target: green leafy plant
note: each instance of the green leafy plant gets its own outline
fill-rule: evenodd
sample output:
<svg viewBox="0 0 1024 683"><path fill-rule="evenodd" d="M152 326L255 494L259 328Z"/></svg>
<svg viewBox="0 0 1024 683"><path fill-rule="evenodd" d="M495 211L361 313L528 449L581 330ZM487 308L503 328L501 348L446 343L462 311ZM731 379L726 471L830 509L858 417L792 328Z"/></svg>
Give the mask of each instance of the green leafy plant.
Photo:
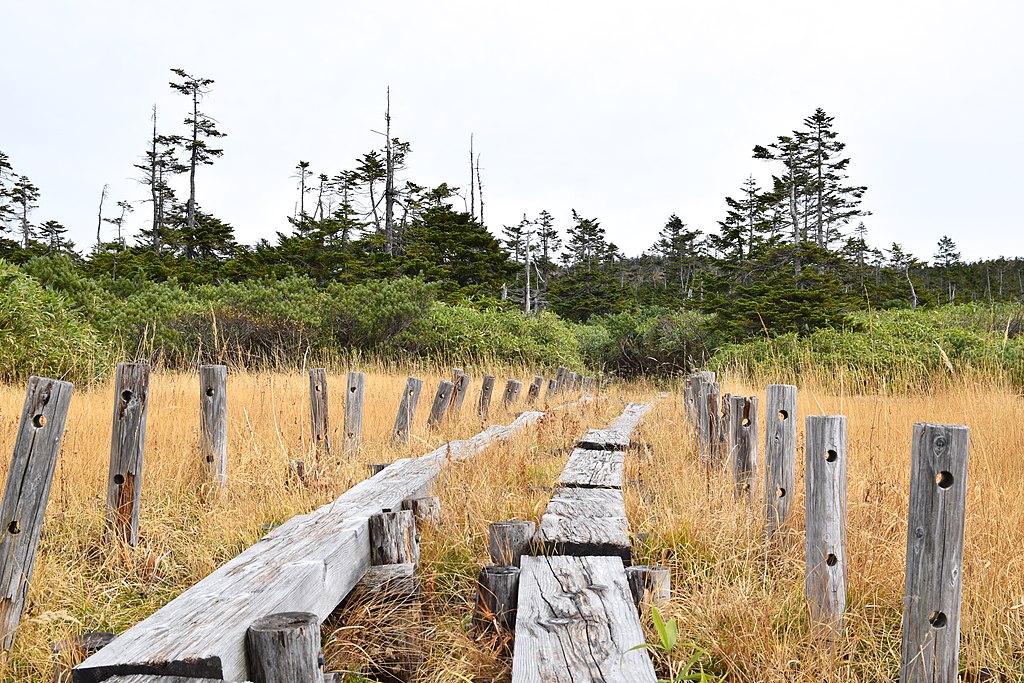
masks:
<svg viewBox="0 0 1024 683"><path fill-rule="evenodd" d="M659 679L659 683L680 683L687 682L710 683L725 680L721 677L705 671L702 661L709 653L693 642L679 640L678 625L675 619L665 620L656 606L651 605L652 619L658 639L656 642L649 642L634 647L629 650L646 649L653 651L667 660L670 678L666 679Z"/></svg>

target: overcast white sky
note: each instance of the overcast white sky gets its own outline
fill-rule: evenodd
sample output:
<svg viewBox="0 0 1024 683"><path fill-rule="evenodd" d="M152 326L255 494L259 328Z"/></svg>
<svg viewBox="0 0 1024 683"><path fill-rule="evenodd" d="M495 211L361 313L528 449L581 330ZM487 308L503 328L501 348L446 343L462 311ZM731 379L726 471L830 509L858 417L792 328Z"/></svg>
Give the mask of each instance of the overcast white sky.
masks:
<svg viewBox="0 0 1024 683"><path fill-rule="evenodd" d="M631 256L648 248L671 213L708 232L724 214L724 201L750 173L767 181L772 164L751 159L751 149L797 127L819 105L831 115L851 157L850 180L867 187L869 241L882 247L898 241L920 258L930 259L941 234L952 236L966 258L1024 255L1018 208L1024 155L1024 2L720 0L697 2L447 1L334 2L74 0L3 0L1 149L43 192L36 220L58 219L80 246L93 243L100 188L110 183L109 207L119 199L144 200L133 166L145 149L151 105L159 105L164 130L180 128L187 102L167 87L172 66L217 80L204 106L226 132L224 157L199 172L197 199L204 209L235 226L239 239L248 243L286 229L297 195L291 174L298 159L310 161L315 172L336 173L379 144L386 87L391 86L393 133L412 144L408 176L423 185L467 184L468 135L474 132L485 188L487 222L493 231L547 208L564 230L572 209L601 221L611 239ZM149 212L141 203L128 226L137 231Z"/></svg>

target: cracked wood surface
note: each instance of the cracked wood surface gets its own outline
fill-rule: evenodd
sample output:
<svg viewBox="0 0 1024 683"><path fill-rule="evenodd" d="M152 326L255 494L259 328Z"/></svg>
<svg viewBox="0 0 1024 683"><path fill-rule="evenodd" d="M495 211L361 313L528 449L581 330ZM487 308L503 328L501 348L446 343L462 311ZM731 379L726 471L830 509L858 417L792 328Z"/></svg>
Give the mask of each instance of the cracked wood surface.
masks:
<svg viewBox="0 0 1024 683"><path fill-rule="evenodd" d="M611 489L577 488L560 488L555 491L541 520L537 534L538 545L546 555L616 555L628 564L632 559L623 496L621 490Z"/></svg>
<svg viewBox="0 0 1024 683"><path fill-rule="evenodd" d="M594 450L578 448L572 451L564 468L557 482L559 486L585 488L615 488L619 490L622 486L623 470L625 453L621 451Z"/></svg>
<svg viewBox="0 0 1024 683"><path fill-rule="evenodd" d="M582 683L592 681L608 683L654 683L656 675L646 650L629 650L644 642L644 634L632 600L621 560L615 557L564 557L523 557L520 582L512 678L512 683Z"/></svg>
<svg viewBox="0 0 1024 683"><path fill-rule="evenodd" d="M629 448L632 433L643 416L654 407L649 403L633 402L628 404L621 415L614 420L608 428L588 430L584 436L578 443L578 448L598 450L625 450Z"/></svg>

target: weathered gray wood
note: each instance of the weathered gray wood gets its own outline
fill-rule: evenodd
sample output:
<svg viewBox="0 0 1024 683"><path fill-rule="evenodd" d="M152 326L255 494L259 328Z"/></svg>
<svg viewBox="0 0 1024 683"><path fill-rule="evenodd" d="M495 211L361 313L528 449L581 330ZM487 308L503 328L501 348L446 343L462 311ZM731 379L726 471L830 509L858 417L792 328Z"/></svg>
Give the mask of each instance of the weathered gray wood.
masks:
<svg viewBox="0 0 1024 683"><path fill-rule="evenodd" d="M420 579L416 572L416 565L412 563L400 563L371 566L345 599L344 608L363 606L383 602L393 604L413 602L419 600L421 589Z"/></svg>
<svg viewBox="0 0 1024 683"><path fill-rule="evenodd" d="M686 415L690 423L695 431L699 428L699 399L703 382L702 378L698 375L692 375L686 378L684 385L684 406Z"/></svg>
<svg viewBox="0 0 1024 683"><path fill-rule="evenodd" d="M344 451L351 452L358 449L362 444L362 425L365 389L365 373L351 371L347 374L344 425Z"/></svg>
<svg viewBox="0 0 1024 683"><path fill-rule="evenodd" d="M571 392L575 392L577 388L577 373L570 371L566 374L565 382L566 384L566 389Z"/></svg>
<svg viewBox="0 0 1024 683"><path fill-rule="evenodd" d="M106 683L224 683L221 679L187 677L139 674L131 674L123 676L116 676L106 679Z"/></svg>
<svg viewBox="0 0 1024 683"><path fill-rule="evenodd" d="M367 465L369 476L372 477L376 475L382 471L392 463L371 463Z"/></svg>
<svg viewBox="0 0 1024 683"><path fill-rule="evenodd" d="M325 620L363 575L370 563L368 517L384 508L397 509L404 499L421 495L449 462L469 459L488 446L536 423L543 413L526 411L508 426L491 426L470 439L451 441L422 456L397 460L377 475L358 483L335 500L311 513L294 517L271 531L266 536L75 668L76 683L95 683L115 674L144 673L220 678L229 681L245 680L247 673L244 644L246 626L262 615L282 611L310 611ZM186 634L181 631L182 622L190 625Z"/></svg>
<svg viewBox="0 0 1024 683"><path fill-rule="evenodd" d="M72 683L72 668L86 658L111 642L115 637L114 633L104 632L89 632L61 640L51 644L50 648L54 661L53 683Z"/></svg>
<svg viewBox="0 0 1024 683"><path fill-rule="evenodd" d="M695 408L697 427L699 455L699 460L707 467L714 468L718 461L717 449L718 417L717 408L719 401L719 384L712 382L702 382L699 387L700 391Z"/></svg>
<svg viewBox="0 0 1024 683"><path fill-rule="evenodd" d="M441 424L447 413L450 403L452 394L454 390L454 384L450 382L442 380L439 384L433 403L428 420L428 427L435 427Z"/></svg>
<svg viewBox="0 0 1024 683"><path fill-rule="evenodd" d="M934 683L957 680L959 666L960 626L964 529L968 466L969 430L964 425L914 424L911 463L911 475L908 522L906 577L902 633L901 683Z"/></svg>
<svg viewBox="0 0 1024 683"><path fill-rule="evenodd" d="M556 393L562 393L565 389L565 382L568 371L568 368L564 366L559 366L556 370L556 374L555 378L556 384Z"/></svg>
<svg viewBox="0 0 1024 683"><path fill-rule="evenodd" d="M625 573L635 605L640 609L645 605L653 605L661 609L668 605L671 594L671 575L669 567L661 566L640 565L626 567Z"/></svg>
<svg viewBox="0 0 1024 683"><path fill-rule="evenodd" d="M805 483L806 509L806 549L805 588L811 620L816 627L832 633L841 632L847 590L846 571L846 418L842 416L808 416L806 420Z"/></svg>
<svg viewBox="0 0 1024 683"><path fill-rule="evenodd" d="M115 375L115 388L106 509L106 524L111 536L133 547L138 543L138 527L143 465L150 367L143 363L118 363Z"/></svg>
<svg viewBox="0 0 1024 683"><path fill-rule="evenodd" d="M4 652L10 652L16 631L24 610L27 593L33 570L45 512L64 429L72 392L72 383L32 376L29 380L0 511L0 628Z"/></svg>
<svg viewBox="0 0 1024 683"><path fill-rule="evenodd" d="M495 377L491 375L486 375L483 377L478 406L478 414L483 420L487 420L489 416L489 407L492 397L495 381Z"/></svg>
<svg viewBox="0 0 1024 683"><path fill-rule="evenodd" d="M401 399L392 433L392 443L397 444L408 445L410 436L412 423L417 407L423 384L423 380L413 377L409 377Z"/></svg>
<svg viewBox="0 0 1024 683"><path fill-rule="evenodd" d="M584 436L577 444L578 448L597 450L627 450L630 446L632 433L642 418L653 406L649 403L634 403L627 404L622 414L613 421L608 428L597 430L588 430Z"/></svg>
<svg viewBox="0 0 1024 683"><path fill-rule="evenodd" d="M247 630L247 654L252 680L256 683L323 683L323 674L320 662L321 655L319 619L316 614L305 612L282 612L258 618Z"/></svg>
<svg viewBox="0 0 1024 683"><path fill-rule="evenodd" d="M535 376L528 389L527 400L529 404L533 404L539 397L544 380L543 376L539 375Z"/></svg>
<svg viewBox="0 0 1024 683"><path fill-rule="evenodd" d="M731 394L726 392L721 394L721 408L719 420L719 432L718 437L719 441L718 450L720 457L720 464L714 469L719 472L726 466L731 466L731 437L730 433L731 423Z"/></svg>
<svg viewBox="0 0 1024 683"><path fill-rule="evenodd" d="M583 387L584 391L591 391L593 387L594 381L594 376L585 376L583 383Z"/></svg>
<svg viewBox="0 0 1024 683"><path fill-rule="evenodd" d="M536 544L539 551L551 555L566 555L587 556L614 555L620 557L626 565L630 563L631 553L624 502L621 489L558 488L554 493L541 519L536 538Z"/></svg>
<svg viewBox="0 0 1024 683"><path fill-rule="evenodd" d="M452 383L457 384L460 377L464 376L464 372L462 368L453 368L453 374Z"/></svg>
<svg viewBox="0 0 1024 683"><path fill-rule="evenodd" d="M201 409L200 432L200 453L208 482L216 487L224 487L227 481L227 370L225 365L202 365L200 369Z"/></svg>
<svg viewBox="0 0 1024 683"><path fill-rule="evenodd" d="M311 434L313 449L318 462L332 451L329 426L329 410L327 372L325 368L310 368L309 373Z"/></svg>
<svg viewBox="0 0 1024 683"><path fill-rule="evenodd" d="M503 405L506 407L510 407L516 403L520 394L522 386L522 382L518 380L508 380L503 395Z"/></svg>
<svg viewBox="0 0 1024 683"><path fill-rule="evenodd" d="M512 634L515 628L520 574L520 568L516 566L488 566L481 569L477 576L476 597L474 612L474 623L480 630Z"/></svg>
<svg viewBox="0 0 1024 683"><path fill-rule="evenodd" d="M512 677L512 683L580 683L584 681L601 681L605 683L654 683L656 676L647 651L633 648L644 642L645 638L620 559L615 557L524 557L519 589Z"/></svg>
<svg viewBox="0 0 1024 683"><path fill-rule="evenodd" d="M408 498L402 501L401 506L401 510L408 510L412 512L418 526L423 523L427 523L435 525L439 524L441 519L440 508L440 498L437 496L416 496L418 497Z"/></svg>
<svg viewBox="0 0 1024 683"><path fill-rule="evenodd" d="M752 505L756 499L758 480L758 397L731 396L730 401L729 445L731 466L733 474L735 497Z"/></svg>
<svg viewBox="0 0 1024 683"><path fill-rule="evenodd" d="M558 485L566 487L605 488L621 488L625 456L623 451L594 450L577 448L572 451L558 480Z"/></svg>
<svg viewBox="0 0 1024 683"><path fill-rule="evenodd" d="M465 374L460 374L454 385L451 409L456 415L460 413L466 396L468 392L470 381L470 377Z"/></svg>
<svg viewBox="0 0 1024 683"><path fill-rule="evenodd" d="M370 565L418 563L419 555L419 548L416 536L416 527L415 518L411 510L400 510L394 511L388 509L384 511L370 516L368 520L370 549Z"/></svg>
<svg viewBox="0 0 1024 683"><path fill-rule="evenodd" d="M492 522L489 527L488 549L493 564L497 566L520 566L521 557L530 553L536 531L536 525L533 521L515 520Z"/></svg>
<svg viewBox="0 0 1024 683"><path fill-rule="evenodd" d="M558 383L556 379L552 378L548 380L547 387L545 394L545 401L550 399L557 394L558 387Z"/></svg>
<svg viewBox="0 0 1024 683"><path fill-rule="evenodd" d="M795 467L797 400L797 387L790 385L772 384L767 387L766 396L765 425L764 501L766 520L765 534L770 538L785 522L795 494Z"/></svg>

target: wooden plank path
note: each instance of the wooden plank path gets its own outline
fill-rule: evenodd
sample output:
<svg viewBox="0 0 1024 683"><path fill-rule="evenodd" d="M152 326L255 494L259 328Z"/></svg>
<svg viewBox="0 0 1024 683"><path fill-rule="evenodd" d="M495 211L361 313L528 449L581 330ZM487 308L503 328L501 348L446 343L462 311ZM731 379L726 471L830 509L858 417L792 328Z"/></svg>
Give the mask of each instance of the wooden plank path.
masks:
<svg viewBox="0 0 1024 683"><path fill-rule="evenodd" d="M513 683L580 683L584 681L601 681L605 683L654 683L656 676L648 654L643 650L630 650L646 641L629 589L621 560L616 557L522 557L512 677Z"/></svg>
<svg viewBox="0 0 1024 683"><path fill-rule="evenodd" d="M625 453L621 451L591 450L578 448L573 450L557 482L558 486L584 488L622 488L622 483Z"/></svg>
<svg viewBox="0 0 1024 683"><path fill-rule="evenodd" d="M470 439L450 442L423 456L398 460L371 478L357 484L334 501L309 514L295 516L74 668L75 683L97 683L116 675L151 674L235 681L248 680L244 637L248 627L260 617L277 612L294 611L313 612L323 621L363 576L371 562L366 518L387 508L398 510L403 500L423 493L448 462L470 458L491 444L537 422L543 412L524 412L509 426L492 426Z"/></svg>
<svg viewBox="0 0 1024 683"><path fill-rule="evenodd" d="M653 406L649 403L638 403L634 402L627 405L623 413L606 429L600 429L588 430L578 444L580 448L596 450L626 450L630 447L632 433L636 426L642 418Z"/></svg>
<svg viewBox="0 0 1024 683"><path fill-rule="evenodd" d="M550 555L608 555L620 557L627 565L631 560L631 550L622 490L612 489L578 488L560 488L555 491L540 522L537 534L538 544L544 553Z"/></svg>

